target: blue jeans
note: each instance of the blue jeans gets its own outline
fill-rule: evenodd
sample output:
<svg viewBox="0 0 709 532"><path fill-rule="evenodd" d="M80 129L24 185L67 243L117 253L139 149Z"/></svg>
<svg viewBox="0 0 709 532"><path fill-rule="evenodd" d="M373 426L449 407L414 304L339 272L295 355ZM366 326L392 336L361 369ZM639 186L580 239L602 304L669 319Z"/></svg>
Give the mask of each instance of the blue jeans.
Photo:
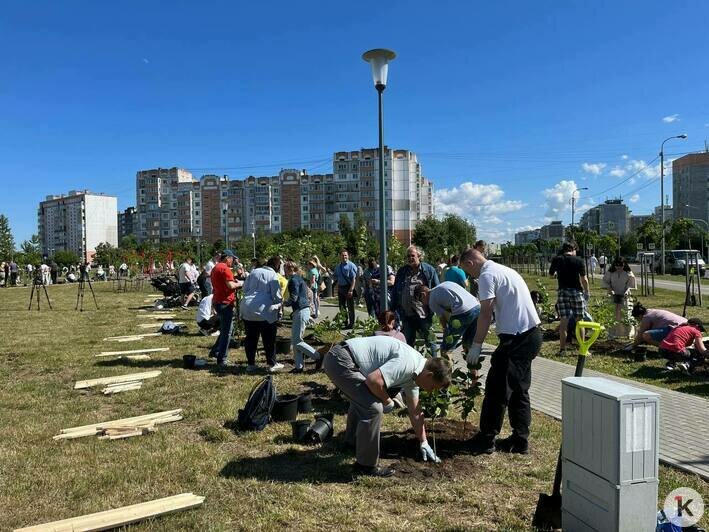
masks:
<svg viewBox="0 0 709 532"><path fill-rule="evenodd" d="M477 327L477 321L480 311L480 306L477 306L466 313L450 317L446 325L441 346L442 351L449 351L457 347L462 339L463 350L466 352L473 342Z"/></svg>
<svg viewBox="0 0 709 532"><path fill-rule="evenodd" d="M319 316L320 300L319 295L319 291L317 286L313 286L312 290L313 296L314 310L314 314L313 318L317 318Z"/></svg>
<svg viewBox="0 0 709 532"><path fill-rule="evenodd" d="M672 331L672 327L667 326L667 327L646 330L645 333L649 335L655 342L662 342L668 334Z"/></svg>
<svg viewBox="0 0 709 532"><path fill-rule="evenodd" d="M302 369L304 364L303 359L303 355L297 347L297 345L303 341L303 335L310 318L310 311L308 307L292 312L292 334L291 341L295 362L295 368Z"/></svg>
<svg viewBox="0 0 709 532"><path fill-rule="evenodd" d="M431 356L436 357L438 352L438 346L435 335L431 329L432 325L432 317L422 318L418 316L408 316L400 315L403 333L406 338L407 344L413 347L415 346L416 338L417 334L424 338L431 351Z"/></svg>
<svg viewBox="0 0 709 532"><path fill-rule="evenodd" d="M218 363L226 363L228 356L229 342L232 334L234 311L234 304L216 304L215 307L216 312L219 317L219 328L220 334L212 348L212 352L216 357Z"/></svg>

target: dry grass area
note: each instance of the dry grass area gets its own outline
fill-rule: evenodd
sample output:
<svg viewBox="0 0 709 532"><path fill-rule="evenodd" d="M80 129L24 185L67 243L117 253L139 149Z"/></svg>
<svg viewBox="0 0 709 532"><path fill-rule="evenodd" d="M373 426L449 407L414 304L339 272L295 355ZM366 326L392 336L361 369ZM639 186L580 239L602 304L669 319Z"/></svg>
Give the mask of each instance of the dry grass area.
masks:
<svg viewBox="0 0 709 532"><path fill-rule="evenodd" d="M386 480L352 479L349 468L353 458L337 437L321 447L308 447L290 442L290 424L272 424L258 433L236 433L223 426L234 418L258 376L244 375L244 353L231 351L237 366L227 374L182 369L182 355L192 353L205 358L213 339L197 335L192 312L178 312L189 325L189 334L181 337L158 337L127 343L102 342L103 337L146 332L137 325L148 321L139 318L144 293L113 294L108 285L95 285L101 309L75 313L76 286L49 287L55 310L27 311L28 288L0 290L4 319L0 321L0 425L4 433L0 453L0 529L11 529L190 491L207 497L203 507L136 525L136 529L176 530L291 529L428 529L529 530L538 493L550 490L560 435L560 424L544 415L534 414L531 455L475 457L461 451L465 444L440 436L437 443L446 461L438 467L413 461L414 452L403 437L409 422L395 415L385 416L384 463L396 463L402 474ZM184 408L185 420L161 426L157 433L125 440L103 441L91 437L61 442L51 440L59 429L176 408ZM336 433L343 431L345 406L322 373L307 372L301 375L279 374L275 380L281 393L315 389L315 409L335 412ZM99 391L73 391L74 381L146 370L162 369L162 376L146 381L141 389L104 397ZM709 501L709 487L696 477L662 467L661 497L677 486L692 486ZM100 351L170 346L147 361L100 360L92 356ZM472 436L476 418L464 427ZM392 450L402 448L403 457Z"/></svg>

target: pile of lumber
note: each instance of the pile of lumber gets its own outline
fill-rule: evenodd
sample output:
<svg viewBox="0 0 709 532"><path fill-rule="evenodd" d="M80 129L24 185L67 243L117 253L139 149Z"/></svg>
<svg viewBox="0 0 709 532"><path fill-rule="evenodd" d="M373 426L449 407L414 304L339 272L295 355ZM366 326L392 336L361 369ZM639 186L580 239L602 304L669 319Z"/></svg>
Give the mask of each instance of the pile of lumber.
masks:
<svg viewBox="0 0 709 532"><path fill-rule="evenodd" d="M143 382L139 380L137 381L131 381L127 382L108 385L101 390L104 395L112 395L116 393L141 389Z"/></svg>
<svg viewBox="0 0 709 532"><path fill-rule="evenodd" d="M162 372L158 370L142 372L110 377L106 377L79 381L75 383L74 389L84 389L102 385L106 385L108 387L140 383L144 380L158 377Z"/></svg>
<svg viewBox="0 0 709 532"><path fill-rule="evenodd" d="M153 329L158 326L157 324L153 323L145 323L143 324L139 324L138 327L143 328L151 328ZM186 324L183 322L174 322L174 325L179 326L183 326Z"/></svg>
<svg viewBox="0 0 709 532"><path fill-rule="evenodd" d="M157 426L167 423L183 420L182 409L172 410L128 418L65 429L62 429L59 434L53 437L54 440L59 440L74 439L89 436L97 436L101 439L113 440L142 435L155 431Z"/></svg>
<svg viewBox="0 0 709 532"><path fill-rule="evenodd" d="M106 357L122 357L133 360L146 360L150 359L150 356L145 354L146 353L169 351L170 347L164 347L162 348L156 348L121 351L109 351L96 354L95 357L103 358Z"/></svg>
<svg viewBox="0 0 709 532"><path fill-rule="evenodd" d="M19 529L14 532L67 531L94 531L112 529L174 512L195 508L201 505L205 498L191 493L185 493L169 497L100 512Z"/></svg>

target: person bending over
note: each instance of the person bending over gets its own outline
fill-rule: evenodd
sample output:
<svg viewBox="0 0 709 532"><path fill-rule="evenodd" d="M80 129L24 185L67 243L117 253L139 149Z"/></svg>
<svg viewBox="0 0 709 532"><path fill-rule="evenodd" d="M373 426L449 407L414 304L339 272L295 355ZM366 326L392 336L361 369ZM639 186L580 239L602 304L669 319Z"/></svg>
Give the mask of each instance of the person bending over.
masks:
<svg viewBox="0 0 709 532"><path fill-rule="evenodd" d="M637 346L644 344L648 344L658 346L667 336L672 330L679 326L687 324L687 319L683 317L666 310L658 309L647 309L639 301L633 306L632 313L633 318L640 321L635 339L632 345Z"/></svg>
<svg viewBox="0 0 709 532"><path fill-rule="evenodd" d="M697 318L690 318L685 325L681 325L673 329L659 345L659 354L670 362L669 369L677 369L688 374L692 373L696 367L704 362L707 350L704 344L702 333L705 329L701 320ZM693 345L697 354L691 352L688 348Z"/></svg>

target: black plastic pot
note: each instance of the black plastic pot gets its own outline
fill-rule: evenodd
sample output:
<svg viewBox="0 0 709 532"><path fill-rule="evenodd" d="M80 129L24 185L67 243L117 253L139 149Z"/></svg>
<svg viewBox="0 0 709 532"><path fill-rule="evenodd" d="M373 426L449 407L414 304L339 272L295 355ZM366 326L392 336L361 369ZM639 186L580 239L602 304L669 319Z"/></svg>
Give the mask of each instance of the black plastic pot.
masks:
<svg viewBox="0 0 709 532"><path fill-rule="evenodd" d="M315 415L315 419L323 418L330 422L332 425L334 422L334 413L326 412L327 413L323 413Z"/></svg>
<svg viewBox="0 0 709 532"><path fill-rule="evenodd" d="M185 369L194 369L197 357L194 355L183 355L183 364Z"/></svg>
<svg viewBox="0 0 709 532"><path fill-rule="evenodd" d="M305 437L309 429L310 425L310 421L306 420L300 420L291 422L293 439L297 441L302 441Z"/></svg>
<svg viewBox="0 0 709 532"><path fill-rule="evenodd" d="M331 437L333 433L333 422L324 417L316 417L315 421L309 428L305 437L305 441L313 444L322 443Z"/></svg>
<svg viewBox="0 0 709 532"><path fill-rule="evenodd" d="M277 398L271 413L272 420L276 422L294 421L297 419L298 411L298 396L294 395L284 395Z"/></svg>
<svg viewBox="0 0 709 532"><path fill-rule="evenodd" d="M298 403L298 413L308 413L312 411L312 397L311 393L307 392L308 393L301 394L298 398L297 405Z"/></svg>
<svg viewBox="0 0 709 532"><path fill-rule="evenodd" d="M287 354L290 352L291 344L291 340L284 338L276 338L276 350L277 354Z"/></svg>
<svg viewBox="0 0 709 532"><path fill-rule="evenodd" d="M647 350L643 349L639 349L641 350L635 350L633 354L634 360L636 362L642 362L646 361L647 357Z"/></svg>

